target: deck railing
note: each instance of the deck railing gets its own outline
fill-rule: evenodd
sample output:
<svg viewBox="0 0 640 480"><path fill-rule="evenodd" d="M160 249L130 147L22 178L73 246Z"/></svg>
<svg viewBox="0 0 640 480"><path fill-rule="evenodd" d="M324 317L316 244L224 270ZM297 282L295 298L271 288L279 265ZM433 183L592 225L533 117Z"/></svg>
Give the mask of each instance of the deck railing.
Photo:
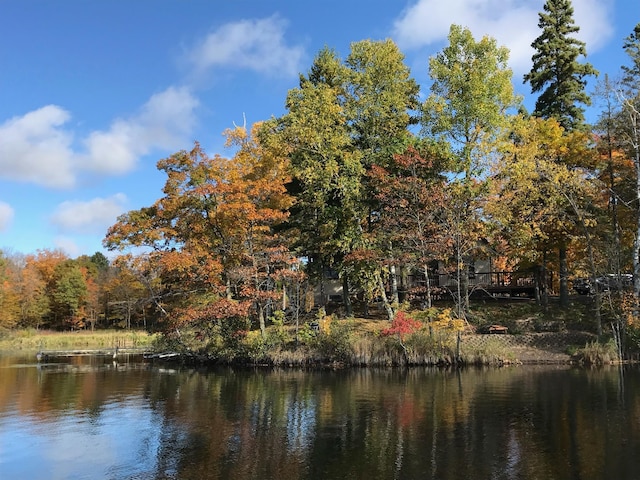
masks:
<svg viewBox="0 0 640 480"><path fill-rule="evenodd" d="M468 285L471 287L531 287L535 286L535 276L529 272L507 271L495 271L493 272L474 272L469 274ZM456 286L458 282L458 278L455 272L449 273L429 274L430 285L434 287L451 287ZM415 286L425 285L425 281L423 276L410 276L409 283Z"/></svg>

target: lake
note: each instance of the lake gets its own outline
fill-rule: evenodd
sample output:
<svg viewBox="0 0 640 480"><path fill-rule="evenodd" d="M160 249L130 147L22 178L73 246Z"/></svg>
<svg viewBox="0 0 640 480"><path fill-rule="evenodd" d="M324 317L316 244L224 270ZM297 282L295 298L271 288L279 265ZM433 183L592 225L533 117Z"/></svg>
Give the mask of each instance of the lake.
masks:
<svg viewBox="0 0 640 480"><path fill-rule="evenodd" d="M480 369L363 369L314 371L228 368L192 369L144 363L140 356L121 356L116 363L106 357L73 357L37 364L35 354L19 355L0 355L0 479L9 479L390 479L495 480L640 479L640 369L633 367L590 370L563 366L522 366Z"/></svg>

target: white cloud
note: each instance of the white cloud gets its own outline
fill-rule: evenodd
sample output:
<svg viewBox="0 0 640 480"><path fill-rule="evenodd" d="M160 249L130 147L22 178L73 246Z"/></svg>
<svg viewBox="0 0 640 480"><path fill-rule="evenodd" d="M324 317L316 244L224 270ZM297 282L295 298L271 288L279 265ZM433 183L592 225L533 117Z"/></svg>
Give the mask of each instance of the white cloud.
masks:
<svg viewBox="0 0 640 480"><path fill-rule="evenodd" d="M127 199L126 195L120 193L107 198L95 198L86 202L80 201L68 201L61 203L51 217L51 221L60 231L79 233L98 233L106 231L107 227L115 223L117 216L126 210L125 206Z"/></svg>
<svg viewBox="0 0 640 480"><path fill-rule="evenodd" d="M284 37L284 29L287 23L276 15L268 18L253 20L244 20L224 25L215 31L207 35L189 54L189 59L197 71L201 72L217 66L243 68L263 73L275 75L294 76L300 71L299 67L304 51L300 46L287 46Z"/></svg>
<svg viewBox="0 0 640 480"><path fill-rule="evenodd" d="M88 153L83 158L83 168L96 172L108 174L121 174L129 172L134 168L138 158L149 153L152 149L172 149L185 148L184 144L192 139L188 138L196 122L195 111L199 104L198 100L188 89L171 87L161 93L153 95L137 114L129 118L115 120L108 130L92 132L84 142Z"/></svg>
<svg viewBox="0 0 640 480"><path fill-rule="evenodd" d="M5 231L9 226L13 219L14 215L14 209L8 204L4 202L0 202L0 232Z"/></svg>
<svg viewBox="0 0 640 480"><path fill-rule="evenodd" d="M580 27L580 31L576 36L586 43L587 53L591 54L602 49L615 33L613 16L614 4L615 0L578 0L572 2L574 9L574 18L576 25Z"/></svg>
<svg viewBox="0 0 640 480"><path fill-rule="evenodd" d="M76 241L68 237L58 236L53 239L53 243L56 249L59 249L63 251L71 258L75 258L82 254L83 252L79 245L78 245Z"/></svg>
<svg viewBox="0 0 640 480"><path fill-rule="evenodd" d="M59 106L49 105L33 111L21 117L14 117L0 125L0 177L11 180L29 182L52 187L68 187L74 184L74 173L73 169L74 153L71 147L73 135L61 127L70 119L70 114Z"/></svg>
<svg viewBox="0 0 640 480"><path fill-rule="evenodd" d="M401 48L418 48L428 45L445 42L451 24L457 24L469 28L477 39L485 35L489 35L495 38L499 45L503 45L510 49L510 65L518 75L530 70L532 52L531 43L540 33L538 26L538 13L543 10L544 0L527 1L517 0L448 0L444 2L440 0L419 0L404 10L394 24L394 34ZM611 24L613 0L581 0L573 3L575 23L580 27L578 38L587 43L587 52L592 53L604 45L613 32Z"/></svg>
<svg viewBox="0 0 640 480"><path fill-rule="evenodd" d="M49 187L62 188L73 187L83 172L114 175L126 173L132 170L140 157L156 149L170 150L184 148L196 122L195 111L199 104L197 98L186 88L171 87L152 96L137 113L127 118L115 120L108 130L92 132L80 142L85 148L84 152L73 148L74 135L64 128L72 116L59 106L50 105L9 120L0 125L0 178L17 181L29 182Z"/></svg>

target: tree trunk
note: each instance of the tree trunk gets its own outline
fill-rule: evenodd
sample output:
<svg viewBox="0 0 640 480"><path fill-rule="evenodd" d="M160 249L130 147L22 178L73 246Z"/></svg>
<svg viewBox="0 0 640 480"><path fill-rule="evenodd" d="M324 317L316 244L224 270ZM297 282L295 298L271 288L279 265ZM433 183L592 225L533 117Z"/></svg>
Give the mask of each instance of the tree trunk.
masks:
<svg viewBox="0 0 640 480"><path fill-rule="evenodd" d="M466 319L470 309L470 291L469 266L465 261L462 274L462 307Z"/></svg>
<svg viewBox="0 0 640 480"><path fill-rule="evenodd" d="M261 335L263 339L266 338L266 326L264 312L262 307L259 303L257 306L258 314L259 324Z"/></svg>
<svg viewBox="0 0 640 480"><path fill-rule="evenodd" d="M283 285L282 292L282 311L286 311L288 305L288 301L287 290L285 285Z"/></svg>
<svg viewBox="0 0 640 480"><path fill-rule="evenodd" d="M634 310L633 314L636 318L640 313L640 207L637 213L636 224L636 228L633 253L634 289ZM640 202L640 164L636 163L636 192L637 202Z"/></svg>
<svg viewBox="0 0 640 480"><path fill-rule="evenodd" d="M377 274L380 293L384 307L387 313L387 317L389 321L393 321L395 316L395 312L392 306L389 302L386 293L384 283L382 277L380 273Z"/></svg>
<svg viewBox="0 0 640 480"><path fill-rule="evenodd" d="M607 133L609 181L609 187L611 194L611 215L614 238L614 246L613 259L611 271L619 275L621 272L621 257L620 259L621 249L620 228L618 214L618 198L615 192L615 176L610 135L611 134Z"/></svg>
<svg viewBox="0 0 640 480"><path fill-rule="evenodd" d="M637 116L635 116L636 122L632 122L634 137L633 141L634 147L634 163L636 174L636 209L637 207L636 228L633 256L634 284L634 310L633 315L636 317L640 315L640 209L637 204L640 204L640 138L639 129L637 123Z"/></svg>
<svg viewBox="0 0 640 480"><path fill-rule="evenodd" d="M397 306L400 302L399 303L398 285L397 274L395 265L390 265L390 275L392 292L391 293L392 295L391 302Z"/></svg>
<svg viewBox="0 0 640 480"><path fill-rule="evenodd" d="M559 300L561 308L567 308L569 304L568 272L567 253L567 249L566 245L561 245L559 248L559 268L560 296Z"/></svg>
<svg viewBox="0 0 640 480"><path fill-rule="evenodd" d="M343 275L342 283L343 285L343 301L345 308L345 313L347 317L353 316L353 310L350 298L349 291L349 283L347 275Z"/></svg>
<svg viewBox="0 0 640 480"><path fill-rule="evenodd" d="M629 126L631 133L629 140L634 154L633 158L636 176L636 208L638 208L636 222L636 227L633 256L634 284L634 302L633 313L634 317L640 316L640 208L637 207L640 200L640 112L634 104L632 98L625 98L625 95L621 95L623 104L629 119Z"/></svg>
<svg viewBox="0 0 640 480"><path fill-rule="evenodd" d="M543 308L543 311L547 312L548 308L548 296L549 284L547 276L547 252L545 249L543 252L541 271L541 304Z"/></svg>
<svg viewBox="0 0 640 480"><path fill-rule="evenodd" d="M424 264L423 266L423 270L425 278L425 282L426 290L425 294L426 296L426 307L431 309L432 305L432 300L431 291L430 280L428 274L428 264Z"/></svg>

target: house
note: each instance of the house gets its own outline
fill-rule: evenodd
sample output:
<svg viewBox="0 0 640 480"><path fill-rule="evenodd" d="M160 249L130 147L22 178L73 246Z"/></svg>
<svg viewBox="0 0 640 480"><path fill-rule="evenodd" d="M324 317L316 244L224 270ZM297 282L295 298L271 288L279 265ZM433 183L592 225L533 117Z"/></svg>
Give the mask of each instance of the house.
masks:
<svg viewBox="0 0 640 480"><path fill-rule="evenodd" d="M534 298L536 291L536 279L533 271L511 271L495 270L493 257L475 259L467 262L468 276L467 287L471 296L512 297ZM465 273L454 271L442 261L432 262L429 275L429 283L434 299L446 299L457 293L458 283L465 284L459 276ZM336 270L325 270L324 281L314 287L314 301L316 305L339 304L343 302L343 283ZM400 301L415 299L420 297L420 292L426 290L426 283L424 273L419 271L399 274L397 279ZM391 296L391 283L387 278L387 296Z"/></svg>

